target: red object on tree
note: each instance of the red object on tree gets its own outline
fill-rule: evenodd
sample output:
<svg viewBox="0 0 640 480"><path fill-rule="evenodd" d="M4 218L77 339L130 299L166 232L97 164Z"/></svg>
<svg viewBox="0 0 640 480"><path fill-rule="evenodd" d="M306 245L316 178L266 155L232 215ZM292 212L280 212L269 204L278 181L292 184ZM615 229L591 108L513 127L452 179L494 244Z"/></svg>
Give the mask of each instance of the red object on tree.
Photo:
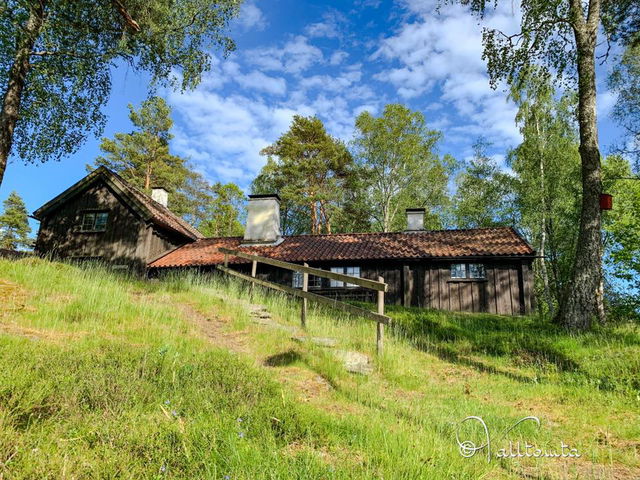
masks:
<svg viewBox="0 0 640 480"><path fill-rule="evenodd" d="M613 205L613 196L609 194L603 193L600 196L600 209L603 210L611 210Z"/></svg>

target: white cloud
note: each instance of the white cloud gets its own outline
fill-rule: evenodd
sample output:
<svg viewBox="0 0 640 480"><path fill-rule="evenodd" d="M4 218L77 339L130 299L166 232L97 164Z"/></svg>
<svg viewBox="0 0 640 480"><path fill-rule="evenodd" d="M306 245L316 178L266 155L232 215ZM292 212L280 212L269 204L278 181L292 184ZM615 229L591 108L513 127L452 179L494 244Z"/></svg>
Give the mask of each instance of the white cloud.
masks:
<svg viewBox="0 0 640 480"><path fill-rule="evenodd" d="M323 15L323 20L320 22L310 24L305 29L305 33L310 37L339 38L342 34L342 30L347 22L346 16L337 10L330 10Z"/></svg>
<svg viewBox="0 0 640 480"><path fill-rule="evenodd" d="M247 1L242 5L238 21L239 25L246 30L263 30L267 25L267 20L259 7L257 7L253 1Z"/></svg>
<svg viewBox="0 0 640 480"><path fill-rule="evenodd" d="M270 47L253 49L248 51L245 57L248 62L265 70L270 71L282 71L291 74L298 74L308 69L315 64L321 63L325 60L320 49L308 43L308 39L304 36L299 35L285 43L283 47Z"/></svg>
<svg viewBox="0 0 640 480"><path fill-rule="evenodd" d="M468 134L482 134L497 143L510 144L519 141L520 135L514 123L515 107L507 102L504 91L491 89L486 71L486 65L482 57L482 42L481 29L476 19L463 7L456 5L441 6L440 14L436 13L436 1L405 0L405 4L412 16L404 22L395 34L383 40L379 48L372 56L372 60L388 60L393 65L376 74L375 79L392 84L399 96L407 100L419 97L439 89L442 103L453 106L459 119L456 123ZM485 23L508 32L513 31L518 27L519 16L508 11L499 10L488 15Z"/></svg>
<svg viewBox="0 0 640 480"><path fill-rule="evenodd" d="M615 92L610 90L608 90L598 92L597 99L597 110L598 116L603 118L609 116L613 108L616 103L619 95Z"/></svg>
<svg viewBox="0 0 640 480"><path fill-rule="evenodd" d="M336 50L338 51L333 52L329 60L330 65L335 66L341 64L350 55L346 52L341 50Z"/></svg>

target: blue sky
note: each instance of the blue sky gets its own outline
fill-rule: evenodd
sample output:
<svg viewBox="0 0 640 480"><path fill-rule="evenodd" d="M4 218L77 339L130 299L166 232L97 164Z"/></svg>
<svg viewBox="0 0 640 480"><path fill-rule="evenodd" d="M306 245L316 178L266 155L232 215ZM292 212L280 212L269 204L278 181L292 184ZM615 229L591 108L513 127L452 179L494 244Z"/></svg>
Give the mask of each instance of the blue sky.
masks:
<svg viewBox="0 0 640 480"><path fill-rule="evenodd" d="M438 148L441 154L449 153L460 159L467 158L476 139L481 135L493 143L492 154L502 162L506 152L519 142L520 136L514 123L515 107L508 102L504 87L493 90L489 87L485 64L481 58L481 25L459 6L447 6L435 13L435 2L426 0L356 0L352 1L250 0L243 6L242 16L234 23L231 33L239 48L226 59L216 55L213 67L196 90L187 92L161 92L173 108L174 128L173 152L188 157L210 181L234 181L245 189L266 160L258 153L287 129L293 114L318 115L332 134L346 141L352 139L354 118L365 109L377 115L387 103L399 102L424 113L430 126L443 131L444 137ZM99 153L99 139L91 138L75 154L60 161L40 165L26 164L19 158L12 158L0 190L0 201L15 189L25 200L30 212L84 176L86 167ZM104 136L131 129L127 114L127 103L139 104L147 95L148 77L123 67L113 69L113 91L106 110L109 119ZM619 131L607 117L616 98L606 88L605 75L600 75L599 122L603 154L617 140ZM485 21L508 32L517 30L518 14L511 11L510 2L504 2L508 7L489 16Z"/></svg>

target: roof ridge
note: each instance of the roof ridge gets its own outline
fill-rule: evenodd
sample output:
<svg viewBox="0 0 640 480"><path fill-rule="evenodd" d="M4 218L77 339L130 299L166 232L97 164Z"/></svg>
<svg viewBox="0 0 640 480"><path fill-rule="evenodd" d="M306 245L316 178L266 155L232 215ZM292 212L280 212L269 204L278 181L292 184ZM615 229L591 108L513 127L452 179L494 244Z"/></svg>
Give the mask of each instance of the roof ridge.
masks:
<svg viewBox="0 0 640 480"><path fill-rule="evenodd" d="M135 195L143 196L146 201L150 202L150 206L159 210L163 215L168 215L189 233L199 239L204 238L204 235L194 227L168 208L155 200L148 194L126 180L117 173L102 165L100 168L117 179L131 192ZM171 228L171 225L165 225Z"/></svg>

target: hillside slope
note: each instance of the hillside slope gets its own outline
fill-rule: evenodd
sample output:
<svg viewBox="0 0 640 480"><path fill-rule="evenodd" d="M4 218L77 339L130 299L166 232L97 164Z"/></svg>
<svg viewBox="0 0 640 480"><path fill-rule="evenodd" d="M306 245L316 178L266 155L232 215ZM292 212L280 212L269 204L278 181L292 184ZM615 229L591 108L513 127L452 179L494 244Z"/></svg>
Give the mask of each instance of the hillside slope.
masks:
<svg viewBox="0 0 640 480"><path fill-rule="evenodd" d="M98 268L83 268L35 259L0 261L0 402L0 478L227 478L231 479L428 478L640 478L640 338L637 325L620 325L573 338L533 318L510 318L485 315L460 315L393 308L394 328L388 330L384 356L375 359L375 327L362 319L347 319L324 309L312 309L307 333L298 328L299 304L279 296L257 290L251 298L242 283L182 277L146 282L116 276ZM471 458L461 457L455 435L461 420L471 415L484 418L493 441L490 463L484 449ZM497 458L496 453L512 440L560 452L560 441L578 450L580 458ZM370 357L373 371L369 376L346 373L336 351L361 352ZM480 426L467 423L460 429L460 439L483 444ZM540 429L525 421L503 440L500 433L528 414L541 418ZM336 340L337 345L329 348L297 338L305 335Z"/></svg>

